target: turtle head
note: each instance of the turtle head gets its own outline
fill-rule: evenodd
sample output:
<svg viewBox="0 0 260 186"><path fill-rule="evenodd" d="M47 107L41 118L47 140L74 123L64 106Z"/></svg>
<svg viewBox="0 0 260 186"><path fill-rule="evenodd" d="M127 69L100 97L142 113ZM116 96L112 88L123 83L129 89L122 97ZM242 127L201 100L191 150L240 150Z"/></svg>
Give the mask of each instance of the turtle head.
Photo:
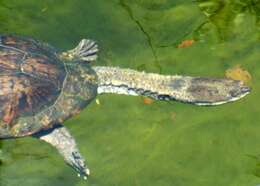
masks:
<svg viewBox="0 0 260 186"><path fill-rule="evenodd" d="M76 48L61 53L60 56L61 59L64 59L68 61L77 61L86 62L88 63L96 60L97 58L98 46L95 41L87 39L82 39Z"/></svg>
<svg viewBox="0 0 260 186"><path fill-rule="evenodd" d="M198 77L200 78L192 78L190 85L187 90L187 92L191 98L192 102L198 105L217 105L229 102L235 101L245 96L250 93L250 88L247 86L241 81L229 79L211 78L204 78Z"/></svg>

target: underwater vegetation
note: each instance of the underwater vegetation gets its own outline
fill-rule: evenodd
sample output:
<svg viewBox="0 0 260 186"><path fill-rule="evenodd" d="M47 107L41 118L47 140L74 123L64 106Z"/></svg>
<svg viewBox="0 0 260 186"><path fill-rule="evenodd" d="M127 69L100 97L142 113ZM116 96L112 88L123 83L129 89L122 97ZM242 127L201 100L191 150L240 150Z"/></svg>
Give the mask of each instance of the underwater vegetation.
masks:
<svg viewBox="0 0 260 186"><path fill-rule="evenodd" d="M11 0L0 0L0 32L27 35L50 43L56 47L66 50L72 48L83 38L90 38L96 40L100 49L99 57L95 65L117 66L150 72L196 76L227 77L245 80L252 88L251 94L237 102L215 107L201 107L175 102L167 102L151 101L144 98L110 95L98 96L98 104L94 102L79 115L64 123L75 137L82 153L87 159L92 172L87 182L79 178L64 163L62 159L50 145L31 138L24 138L13 140L0 141L0 186L60 185L64 186L103 185L118 185L131 186L136 185L187 186L255 186L260 184L260 143L259 139L260 127L259 86L260 76L260 0L254 0L109 0L25 0L21 1Z"/></svg>
<svg viewBox="0 0 260 186"><path fill-rule="evenodd" d="M233 35L236 31L234 28L235 26L240 24L244 21L244 24L254 24L257 29L259 29L260 23L260 4L259 0L227 0L229 1L215 0L210 1L204 0L198 0L199 4L199 6L204 13L208 18L212 24L216 27L218 34L221 39L226 39L231 37L235 35ZM247 21L243 20L247 19ZM247 28L250 29L250 27Z"/></svg>

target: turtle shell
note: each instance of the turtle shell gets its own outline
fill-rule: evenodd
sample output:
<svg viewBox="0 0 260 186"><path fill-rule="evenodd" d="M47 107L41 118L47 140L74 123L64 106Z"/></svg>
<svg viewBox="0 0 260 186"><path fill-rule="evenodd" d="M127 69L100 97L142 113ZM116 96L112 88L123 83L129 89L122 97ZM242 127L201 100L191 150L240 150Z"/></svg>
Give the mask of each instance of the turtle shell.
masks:
<svg viewBox="0 0 260 186"><path fill-rule="evenodd" d="M20 117L29 116L33 116L42 110L52 105L61 93L62 87L66 74L65 66L58 58L55 50L51 47L30 38L14 36L15 35L0 35L0 118L5 125L12 125L13 122Z"/></svg>

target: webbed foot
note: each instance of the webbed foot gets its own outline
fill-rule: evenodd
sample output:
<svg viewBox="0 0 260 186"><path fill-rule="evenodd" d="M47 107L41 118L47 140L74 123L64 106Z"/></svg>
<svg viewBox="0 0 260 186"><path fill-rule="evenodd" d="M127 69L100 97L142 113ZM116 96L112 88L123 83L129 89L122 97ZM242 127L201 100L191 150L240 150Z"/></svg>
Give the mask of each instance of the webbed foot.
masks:
<svg viewBox="0 0 260 186"><path fill-rule="evenodd" d="M78 176L82 176L85 180L90 174L90 172L85 163L84 159L81 155L78 148L77 147L75 140L64 126L60 125L52 129L42 131L34 135L34 137L36 137L46 142L47 142L56 148L63 157L67 164L71 166L78 174Z"/></svg>
<svg viewBox="0 0 260 186"><path fill-rule="evenodd" d="M68 160L67 161L67 162L73 169L77 171L79 177L83 176L84 179L88 179L87 178L90 174L90 170L87 168L86 167L84 159L83 159L78 151L74 151L76 152L72 152Z"/></svg>

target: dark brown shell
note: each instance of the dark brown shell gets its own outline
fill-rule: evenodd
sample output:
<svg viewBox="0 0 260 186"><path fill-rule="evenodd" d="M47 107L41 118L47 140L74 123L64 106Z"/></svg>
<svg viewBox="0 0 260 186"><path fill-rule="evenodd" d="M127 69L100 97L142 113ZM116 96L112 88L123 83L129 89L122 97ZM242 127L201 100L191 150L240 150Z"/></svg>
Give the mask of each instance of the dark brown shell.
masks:
<svg viewBox="0 0 260 186"><path fill-rule="evenodd" d="M9 35L2 35L0 38L0 119L10 126L14 120L19 117L34 115L49 106L53 104L61 92L64 79L66 75L66 71L63 63L56 57L56 52L53 48L29 38L27 38Z"/></svg>

